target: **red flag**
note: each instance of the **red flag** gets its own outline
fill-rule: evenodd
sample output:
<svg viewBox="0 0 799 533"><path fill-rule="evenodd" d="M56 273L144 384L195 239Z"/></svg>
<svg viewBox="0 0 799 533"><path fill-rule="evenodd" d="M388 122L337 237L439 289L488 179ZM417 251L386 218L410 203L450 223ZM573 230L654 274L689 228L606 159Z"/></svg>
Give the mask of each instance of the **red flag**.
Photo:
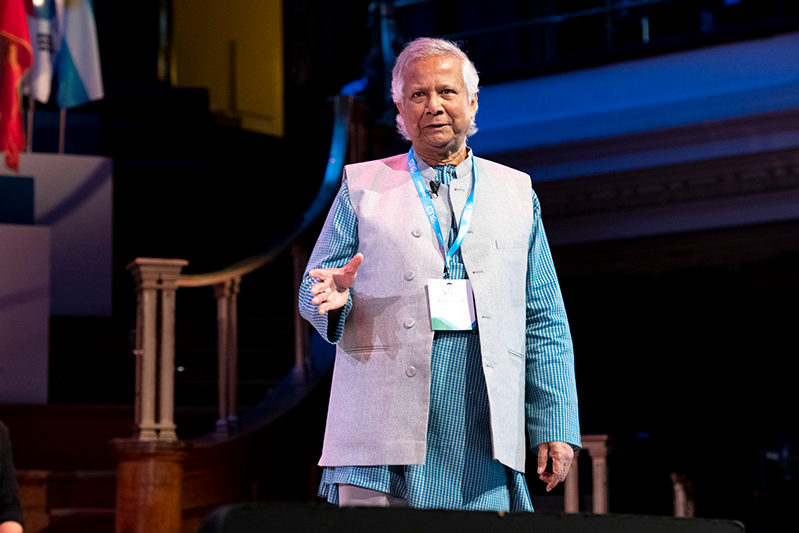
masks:
<svg viewBox="0 0 799 533"><path fill-rule="evenodd" d="M24 145L24 137L19 96L19 84L32 65L33 52L29 35L24 0L0 0L0 49L2 53L2 73L0 73L0 151L5 151L5 162L7 167L18 171L19 153Z"/></svg>

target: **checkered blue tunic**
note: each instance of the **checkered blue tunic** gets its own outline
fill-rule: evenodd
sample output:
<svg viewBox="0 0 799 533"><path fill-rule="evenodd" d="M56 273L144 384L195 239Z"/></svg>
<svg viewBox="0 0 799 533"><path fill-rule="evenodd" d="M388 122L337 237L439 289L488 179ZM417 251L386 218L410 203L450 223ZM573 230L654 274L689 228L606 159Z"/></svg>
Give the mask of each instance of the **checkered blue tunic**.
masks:
<svg viewBox="0 0 799 533"><path fill-rule="evenodd" d="M493 459L490 433L488 400L481 359L479 337L477 331L438 331L434 334L431 362L431 393L425 465L348 466L325 467L318 494L334 504L338 504L338 483L346 483L384 492L408 500L412 507L419 508L508 511L534 511L523 473L515 471ZM358 252L357 218L350 202L348 188L345 181L332 208L332 217L319 239L315 253L321 249L325 250L324 259L313 268L337 268L343 266ZM337 342L343 333L344 320L352 304L351 298L343 310L342 319L328 330L327 317L316 314L315 327L331 342ZM454 279L467 279L459 249L449 264L450 277ZM448 185L456 176L455 166L436 167L436 180ZM544 261L530 253L528 269L545 263L549 274L554 277L554 271L548 254ZM449 246L457 235L457 218L451 212L452 224L449 236ZM306 278L308 286L301 290L302 305L310 307L309 282ZM571 438L554 438L579 445L579 430L569 432ZM573 387L573 374L567 385Z"/></svg>

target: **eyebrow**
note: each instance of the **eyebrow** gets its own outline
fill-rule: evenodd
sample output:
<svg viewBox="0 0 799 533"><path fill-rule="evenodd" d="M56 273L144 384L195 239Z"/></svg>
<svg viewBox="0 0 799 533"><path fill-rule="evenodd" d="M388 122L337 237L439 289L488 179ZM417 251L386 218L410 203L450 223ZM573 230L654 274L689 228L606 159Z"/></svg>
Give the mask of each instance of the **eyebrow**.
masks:
<svg viewBox="0 0 799 533"><path fill-rule="evenodd" d="M435 90L438 91L447 89L458 90L458 86L454 84L448 83L433 86ZM426 91L429 87L426 85L412 85L407 87L411 93L421 91Z"/></svg>

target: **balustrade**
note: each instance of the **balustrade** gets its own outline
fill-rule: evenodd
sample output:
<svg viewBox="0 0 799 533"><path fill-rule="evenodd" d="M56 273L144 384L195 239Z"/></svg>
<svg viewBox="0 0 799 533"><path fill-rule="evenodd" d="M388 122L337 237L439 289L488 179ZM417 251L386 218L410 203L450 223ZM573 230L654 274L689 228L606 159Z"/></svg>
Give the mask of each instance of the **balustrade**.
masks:
<svg viewBox="0 0 799 533"><path fill-rule="evenodd" d="M135 354L136 358L135 419L138 430L138 439L144 441L158 440L177 441L176 426L174 420L174 370L175 348L175 299L178 279L181 271L189 262L181 259L138 258L127 266L135 280L137 297Z"/></svg>
<svg viewBox="0 0 799 533"><path fill-rule="evenodd" d="M609 435L581 435L582 445L582 451L586 451L591 459L593 488L593 507L592 512L596 514L608 514L608 479L607 458L610 442ZM581 452L576 452L571 470L564 483L565 501L565 511L569 513L579 513L579 476L578 459Z"/></svg>
<svg viewBox="0 0 799 533"><path fill-rule="evenodd" d="M217 301L218 360L218 391L219 417L216 424L217 432L227 433L235 431L238 427L238 327L237 298L240 290L241 276L236 276L213 285L214 295Z"/></svg>

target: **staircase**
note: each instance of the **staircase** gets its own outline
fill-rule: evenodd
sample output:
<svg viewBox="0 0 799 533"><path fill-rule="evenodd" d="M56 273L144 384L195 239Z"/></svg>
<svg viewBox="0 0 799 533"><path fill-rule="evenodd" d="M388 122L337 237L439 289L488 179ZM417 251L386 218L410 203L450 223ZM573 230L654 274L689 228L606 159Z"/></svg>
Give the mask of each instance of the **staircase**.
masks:
<svg viewBox="0 0 799 533"><path fill-rule="evenodd" d="M25 531L31 533L76 533L83 532L110 533L114 531L115 482L115 471L89 471L53 472L37 470L21 470L17 473L25 522Z"/></svg>
<svg viewBox="0 0 799 533"><path fill-rule="evenodd" d="M115 466L108 442L113 438L127 437L131 434L132 406L70 405L52 405L0 405L0 418L9 428L25 521L25 533L70 533L75 532L110 533L114 530Z"/></svg>
<svg viewBox="0 0 799 533"><path fill-rule="evenodd" d="M314 216L305 215L303 228L325 213L340 178L340 170L328 170L327 189L316 194L326 161L321 151L316 164L304 145L299 158L283 141L266 139L204 121L161 123L156 130L130 116L104 117L101 142L131 147L134 143L112 143L109 139L136 133L138 140L147 139L147 149L127 148L114 156L114 312L109 318L55 317L51 318L50 405L0 405L0 417L10 430L27 532L111 532L119 522L118 486L134 494L127 504L146 497L147 484L119 482L119 465L111 450L124 453L110 442L129 442L134 435L135 317L136 302L133 280L123 267L137 256L189 258L188 274L218 269L284 241L310 204L315 206ZM207 513L222 502L278 498L314 500L318 476L316 464L320 451L327 397L320 363L318 374L294 378L291 371L296 362L294 320L296 290L292 257L285 253L244 278L238 304L238 404L244 414L238 434L216 432L219 411L217 349L217 303L211 286L183 286L177 294L175 369L175 420L179 439L186 444L182 503L183 531L193 530ZM302 166L277 174L269 161L302 161ZM340 149L332 159L342 164L346 123L337 128ZM142 500L131 508L146 514L149 504Z"/></svg>

